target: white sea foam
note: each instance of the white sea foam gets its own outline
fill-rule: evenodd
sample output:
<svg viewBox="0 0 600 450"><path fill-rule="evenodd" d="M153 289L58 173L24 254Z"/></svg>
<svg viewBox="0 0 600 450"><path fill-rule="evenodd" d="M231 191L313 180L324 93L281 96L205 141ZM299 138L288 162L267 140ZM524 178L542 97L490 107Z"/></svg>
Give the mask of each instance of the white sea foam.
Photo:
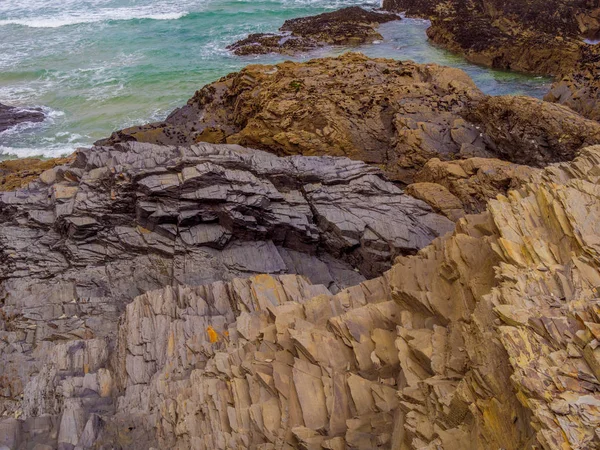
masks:
<svg viewBox="0 0 600 450"><path fill-rule="evenodd" d="M175 20L183 17L187 15L188 11L158 12L154 9L122 8L116 8L112 9L104 9L93 12L85 12L81 11L71 12L67 12L57 15L49 17L31 17L0 20L0 26L13 25L19 25L34 28L55 28L72 25L90 23L95 23L109 21L123 21L139 19L164 20Z"/></svg>
<svg viewBox="0 0 600 450"><path fill-rule="evenodd" d="M68 155L74 152L79 147L87 145L85 144L80 145L74 144L61 144L57 145L51 145L40 147L25 147L21 148L17 147L4 146L0 145L0 156L9 157L25 158L28 157L58 157Z"/></svg>

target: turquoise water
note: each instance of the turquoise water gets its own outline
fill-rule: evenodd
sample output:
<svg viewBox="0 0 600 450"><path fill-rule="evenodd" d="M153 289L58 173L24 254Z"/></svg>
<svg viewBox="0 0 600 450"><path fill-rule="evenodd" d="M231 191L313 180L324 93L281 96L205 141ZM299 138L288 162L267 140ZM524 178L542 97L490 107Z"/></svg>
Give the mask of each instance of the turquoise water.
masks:
<svg viewBox="0 0 600 450"><path fill-rule="evenodd" d="M185 103L198 88L250 63L272 63L287 59L281 56L235 57L225 47L252 32L275 31L288 18L310 15L349 5L378 6L378 2L355 0L180 0L176 2L161 0L0 0L0 103L21 106L42 106L49 116L42 124L24 124L0 134L0 158L41 155L56 156L72 152L77 146L85 146L119 128L162 119L174 108ZM427 43L425 32L427 21L408 19L380 27L384 40L380 43L356 48L368 55L437 63L464 68L485 92L491 94L519 93L540 97L549 89L549 80L488 70L468 63ZM346 48L328 48L293 58L299 60L342 53Z"/></svg>

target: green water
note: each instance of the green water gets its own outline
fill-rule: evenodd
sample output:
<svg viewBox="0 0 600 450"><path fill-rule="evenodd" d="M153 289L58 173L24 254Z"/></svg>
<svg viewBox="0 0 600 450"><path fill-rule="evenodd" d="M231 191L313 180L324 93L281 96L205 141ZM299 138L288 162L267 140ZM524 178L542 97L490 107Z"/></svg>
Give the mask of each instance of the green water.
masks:
<svg viewBox="0 0 600 450"><path fill-rule="evenodd" d="M187 0L172 2L161 0L0 0L0 103L21 106L42 106L49 116L42 124L23 124L0 134L0 158L41 155L56 156L72 152L77 146L85 146L119 128L162 119L174 108L185 103L198 88L250 63L272 63L284 60L282 56L235 57L225 47L252 32L276 31L285 19L315 14L349 5L377 6L379 2L308 0L253 1ZM384 39L381 43L354 48L368 55L437 63L459 67L468 72L484 92L495 95L516 93L542 97L549 87L549 80L495 71L475 66L429 44L425 34L427 21L406 19L399 22L384 24L380 29ZM293 58L299 60L342 53L348 48L328 48Z"/></svg>

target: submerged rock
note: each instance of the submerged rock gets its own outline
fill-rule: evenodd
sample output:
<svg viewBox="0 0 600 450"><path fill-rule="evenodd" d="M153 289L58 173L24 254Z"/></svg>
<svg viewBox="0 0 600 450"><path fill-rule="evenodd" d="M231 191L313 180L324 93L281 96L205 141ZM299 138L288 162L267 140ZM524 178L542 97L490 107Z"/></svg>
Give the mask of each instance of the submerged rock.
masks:
<svg viewBox="0 0 600 450"><path fill-rule="evenodd" d="M45 119L45 115L40 108L19 108L0 104L0 133L19 124L25 122L41 122Z"/></svg>
<svg viewBox="0 0 600 450"><path fill-rule="evenodd" d="M238 55L275 53L292 54L299 51L305 51L328 45L357 45L382 39L382 37L376 30L379 24L397 20L401 20L399 16L391 13L371 11L355 6L313 16L287 20L280 29L280 34L266 33L251 34L246 38L227 47Z"/></svg>

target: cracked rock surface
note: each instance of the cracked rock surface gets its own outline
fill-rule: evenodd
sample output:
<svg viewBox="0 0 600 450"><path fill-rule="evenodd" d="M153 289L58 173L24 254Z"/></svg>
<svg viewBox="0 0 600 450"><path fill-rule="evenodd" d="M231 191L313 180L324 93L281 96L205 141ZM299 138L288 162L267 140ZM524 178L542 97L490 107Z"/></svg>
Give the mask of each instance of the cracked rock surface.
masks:
<svg viewBox="0 0 600 450"><path fill-rule="evenodd" d="M81 435L92 436L102 416L115 409L112 388L116 375L106 362L114 355L119 318L133 297L167 286L197 286L263 274L301 274L298 283L321 285L316 292L331 294L388 270L395 256L414 253L454 227L454 223L384 179L378 168L344 158L295 156L286 158L233 145L202 144L190 147L160 146L133 142L78 151L72 163L48 169L26 188L0 194L0 415L31 418L52 415L25 439L25 443L51 429L57 445L80 445ZM243 308L231 300L218 307L230 323ZM97 414L82 424L80 414ZM149 369L134 369L144 380Z"/></svg>
<svg viewBox="0 0 600 450"><path fill-rule="evenodd" d="M550 166L542 171L538 179L490 202L486 212L461 219L454 232L435 240L416 255L399 257L384 275L334 293L298 275L262 275L199 286L174 285L141 294L128 304L116 327L114 340L89 335L45 342L37 349L37 371L26 382L26 395L15 402L15 416L0 421L4 444L19 449L19 442L43 442L51 448L171 448L175 449L284 448L329 449L599 448L600 442L600 338L598 225L600 217L600 147L588 147L572 162ZM26 345L26 332L5 332L14 348Z"/></svg>

